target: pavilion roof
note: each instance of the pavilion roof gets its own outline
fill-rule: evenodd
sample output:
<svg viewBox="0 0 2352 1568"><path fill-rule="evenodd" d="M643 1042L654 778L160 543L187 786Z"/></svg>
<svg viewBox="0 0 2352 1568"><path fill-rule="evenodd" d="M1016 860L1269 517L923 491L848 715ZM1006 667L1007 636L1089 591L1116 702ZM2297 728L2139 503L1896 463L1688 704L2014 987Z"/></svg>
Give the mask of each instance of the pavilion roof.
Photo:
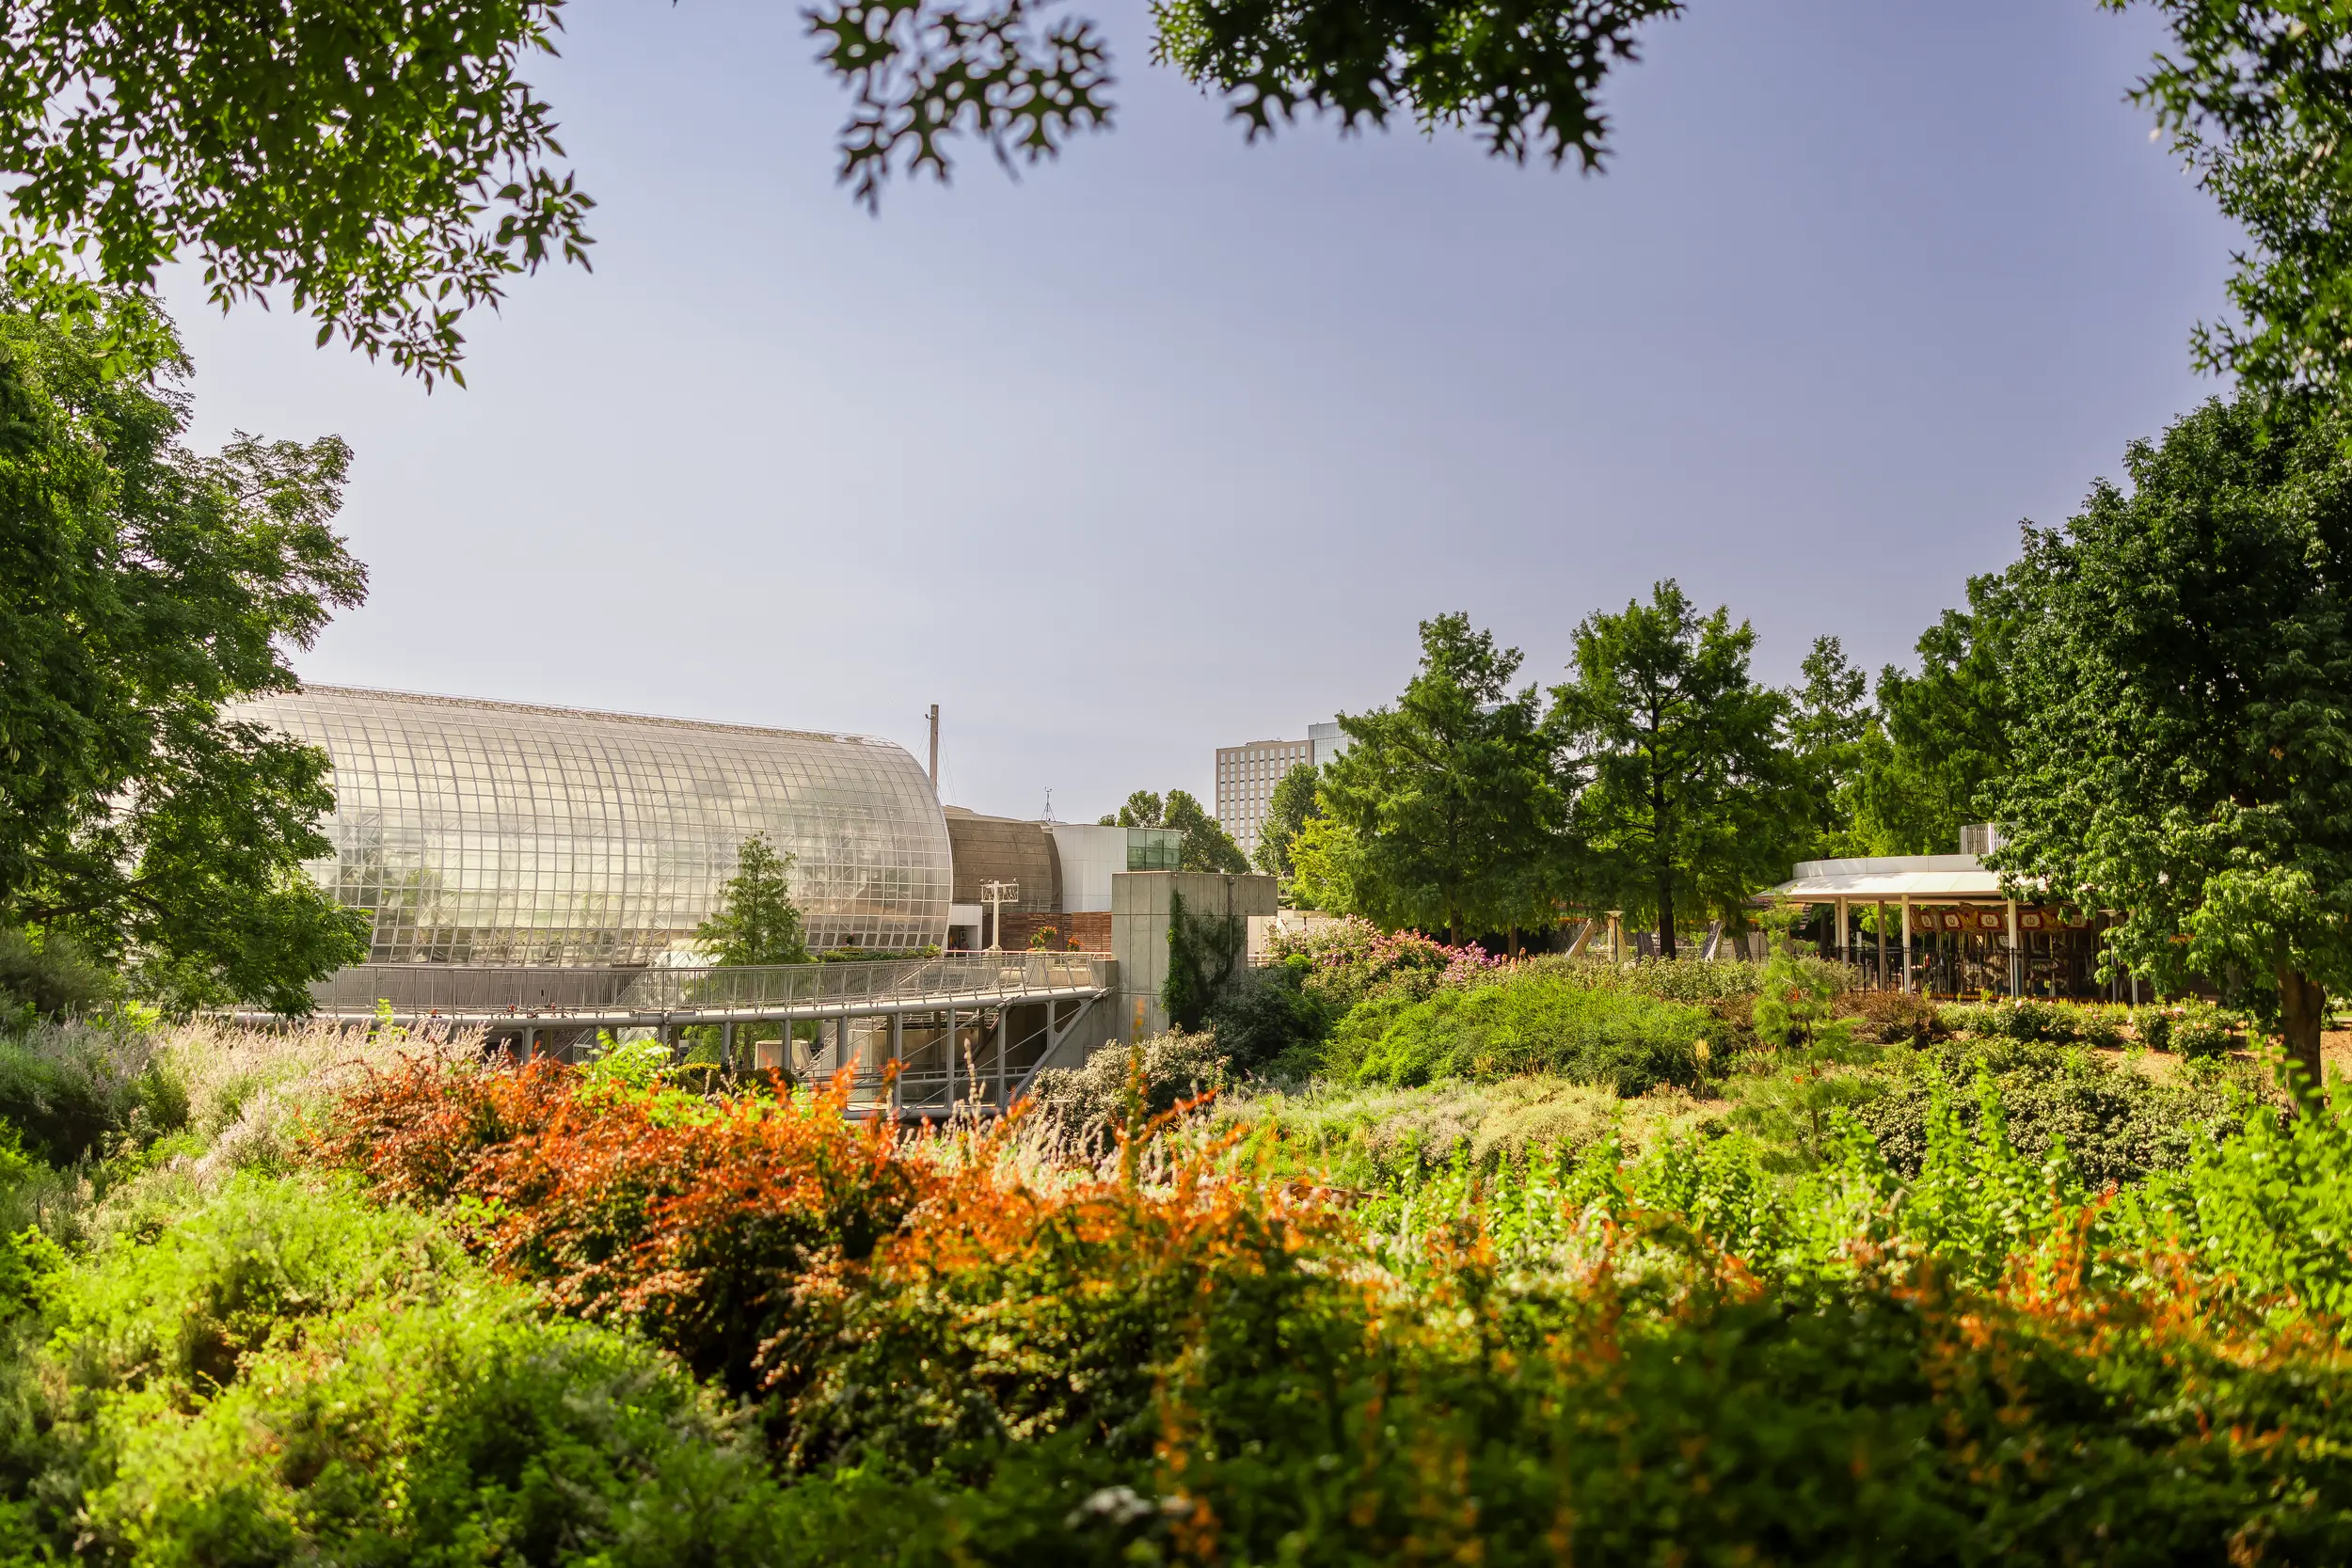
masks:
<svg viewBox="0 0 2352 1568"><path fill-rule="evenodd" d="M1953 854L1853 858L1797 863L1791 879L1766 890L1759 897L1775 902L1828 902L1840 897L1867 901L1886 900L2001 902L2005 898L1997 874L1981 866L1976 855Z"/></svg>

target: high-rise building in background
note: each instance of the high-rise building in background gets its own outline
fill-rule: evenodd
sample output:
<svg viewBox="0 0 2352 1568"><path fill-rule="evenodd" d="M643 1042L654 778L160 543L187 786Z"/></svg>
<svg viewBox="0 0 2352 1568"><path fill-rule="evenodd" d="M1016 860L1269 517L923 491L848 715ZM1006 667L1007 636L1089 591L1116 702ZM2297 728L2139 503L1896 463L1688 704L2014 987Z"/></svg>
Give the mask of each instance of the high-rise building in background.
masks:
<svg viewBox="0 0 2352 1568"><path fill-rule="evenodd" d="M1216 750L1216 814L1219 822L1247 854L1254 851L1274 787L1287 769L1311 759L1311 742L1303 740L1263 740Z"/></svg>
<svg viewBox="0 0 2352 1568"><path fill-rule="evenodd" d="M1309 726L1310 760L1319 769L1348 749L1350 741L1336 720L1329 721L1313 723Z"/></svg>

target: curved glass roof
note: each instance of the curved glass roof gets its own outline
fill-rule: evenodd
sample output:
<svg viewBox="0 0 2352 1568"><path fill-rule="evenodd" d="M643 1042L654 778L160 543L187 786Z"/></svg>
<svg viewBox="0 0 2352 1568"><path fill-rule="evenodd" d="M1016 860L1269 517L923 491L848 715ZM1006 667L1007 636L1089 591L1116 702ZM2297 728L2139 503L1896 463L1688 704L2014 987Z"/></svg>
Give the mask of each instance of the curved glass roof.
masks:
<svg viewBox="0 0 2352 1568"><path fill-rule="evenodd" d="M951 878L946 823L923 770L901 747L873 739L327 687L241 704L232 713L325 748L333 762L337 809L322 826L336 853L306 867L339 901L374 915L370 961L638 965L690 947L692 931L713 910L744 840L756 832L795 860L789 876L812 949L850 946L890 952L945 943Z"/></svg>

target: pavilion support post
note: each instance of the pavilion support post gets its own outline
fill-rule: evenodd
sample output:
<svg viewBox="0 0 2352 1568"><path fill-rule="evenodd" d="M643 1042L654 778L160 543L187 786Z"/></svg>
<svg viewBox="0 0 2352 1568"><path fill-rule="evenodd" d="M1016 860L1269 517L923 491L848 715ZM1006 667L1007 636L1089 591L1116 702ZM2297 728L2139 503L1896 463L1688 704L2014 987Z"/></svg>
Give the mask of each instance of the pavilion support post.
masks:
<svg viewBox="0 0 2352 1568"><path fill-rule="evenodd" d="M2022 976L2021 955L2019 945L2016 901L2011 897L2006 901L2006 937L2009 963L2010 994L2012 1002L2021 995Z"/></svg>
<svg viewBox="0 0 2352 1568"><path fill-rule="evenodd" d="M1902 973L1900 990L1907 994L1913 989L1913 921L1909 895L1905 894L1900 899L1900 912L1902 924L1901 943Z"/></svg>
<svg viewBox="0 0 2352 1568"><path fill-rule="evenodd" d="M1884 990L1886 978L1887 945L1885 929L1886 916L1886 906L1883 898L1875 904L1876 956L1877 959L1875 981L1878 989Z"/></svg>
<svg viewBox="0 0 2352 1568"><path fill-rule="evenodd" d="M1845 897L1841 896L1836 900L1836 915L1837 923L1836 955L1841 965L1849 965L1851 961L1850 942L1848 927L1849 905Z"/></svg>

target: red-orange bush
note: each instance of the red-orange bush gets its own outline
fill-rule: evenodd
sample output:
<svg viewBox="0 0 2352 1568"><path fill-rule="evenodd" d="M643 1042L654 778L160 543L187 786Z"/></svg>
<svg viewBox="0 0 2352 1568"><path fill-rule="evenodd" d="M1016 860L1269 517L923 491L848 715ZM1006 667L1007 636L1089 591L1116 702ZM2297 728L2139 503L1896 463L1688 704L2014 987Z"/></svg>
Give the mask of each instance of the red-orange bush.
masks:
<svg viewBox="0 0 2352 1568"><path fill-rule="evenodd" d="M634 1324L701 1371L765 1402L781 1453L802 1466L860 1454L920 1467L981 1465L1006 1440L1077 1432L1120 1456L1148 1458L1157 1438L1153 1391L1162 1368L1206 1329L1237 1368L1298 1351L1277 1330L1245 1326L1295 1312L1295 1298L1331 1291L1333 1274L1304 1257L1331 1217L1191 1165L1168 1188L1078 1177L1042 1189L1011 1178L985 1147L948 1158L880 1122L850 1122L839 1086L804 1101L610 1096L551 1063L512 1071L414 1062L356 1092L316 1150L323 1161L358 1171L388 1197L462 1204L472 1239L505 1271L539 1283L560 1309Z"/></svg>
<svg viewBox="0 0 2352 1568"><path fill-rule="evenodd" d="M473 1199L472 1235L501 1269L541 1284L556 1306L590 1318L629 1320L703 1373L750 1394L765 1383L757 1354L805 1278L867 1256L942 1180L937 1166L905 1158L888 1125L849 1121L839 1088L803 1103L749 1097L712 1102L599 1093L569 1069L543 1061L516 1071L415 1061L354 1093L317 1152L326 1162L357 1170L386 1196L422 1203Z"/></svg>

